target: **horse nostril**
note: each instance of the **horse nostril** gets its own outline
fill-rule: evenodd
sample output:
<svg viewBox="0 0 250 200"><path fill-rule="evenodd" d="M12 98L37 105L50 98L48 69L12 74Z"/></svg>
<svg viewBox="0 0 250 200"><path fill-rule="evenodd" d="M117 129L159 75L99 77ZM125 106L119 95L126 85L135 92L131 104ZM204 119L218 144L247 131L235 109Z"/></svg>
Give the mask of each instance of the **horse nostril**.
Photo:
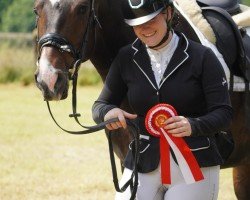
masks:
<svg viewBox="0 0 250 200"><path fill-rule="evenodd" d="M67 74L63 73L65 72L58 71L57 74L58 72L57 76L58 75L56 83L54 89L55 87L55 93L60 94L61 94L61 99L63 99L67 97L68 85L68 79Z"/></svg>
<svg viewBox="0 0 250 200"><path fill-rule="evenodd" d="M37 78L38 74L34 74L35 82L38 83Z"/></svg>
<svg viewBox="0 0 250 200"><path fill-rule="evenodd" d="M34 73L34 77L37 84L38 80L37 81L39 73L39 72L38 68Z"/></svg>
<svg viewBox="0 0 250 200"><path fill-rule="evenodd" d="M61 72L58 72L58 74L56 86L60 86L60 84L62 84L67 81L67 78L65 74Z"/></svg>

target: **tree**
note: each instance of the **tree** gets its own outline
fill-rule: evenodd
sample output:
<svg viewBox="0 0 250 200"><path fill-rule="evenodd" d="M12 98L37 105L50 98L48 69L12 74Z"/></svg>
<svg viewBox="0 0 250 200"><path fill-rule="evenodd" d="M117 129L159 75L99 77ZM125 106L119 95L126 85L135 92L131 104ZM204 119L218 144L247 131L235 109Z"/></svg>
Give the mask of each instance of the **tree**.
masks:
<svg viewBox="0 0 250 200"><path fill-rule="evenodd" d="M29 32L33 30L35 25L35 18L33 12L33 0L14 0L11 4L7 4L9 5L5 11L3 11L2 16L2 21L1 30L5 32ZM5 5L6 7L6 0L1 0Z"/></svg>
<svg viewBox="0 0 250 200"><path fill-rule="evenodd" d="M4 12L8 7L9 6L12 4L13 0L1 0L0 3L0 29L1 31L2 20L2 16Z"/></svg>
<svg viewBox="0 0 250 200"><path fill-rule="evenodd" d="M0 31L9 32L30 32L34 29L35 25L35 17L33 13L33 6L34 0L0 0ZM250 6L250 0L240 0L241 3Z"/></svg>

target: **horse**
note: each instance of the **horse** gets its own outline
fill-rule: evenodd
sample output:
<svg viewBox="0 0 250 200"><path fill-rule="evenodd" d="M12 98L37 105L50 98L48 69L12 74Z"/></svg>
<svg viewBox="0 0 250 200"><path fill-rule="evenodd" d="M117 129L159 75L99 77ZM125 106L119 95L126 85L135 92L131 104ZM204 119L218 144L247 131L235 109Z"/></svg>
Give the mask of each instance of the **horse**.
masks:
<svg viewBox="0 0 250 200"><path fill-rule="evenodd" d="M54 100L62 100L67 98L69 85L68 81L75 72L81 63L90 60L104 82L112 62L121 47L133 42L136 38L132 28L126 25L123 20L121 5L124 0L35 0L34 7L34 11L37 17L38 56L37 69L35 73L35 78L38 88L42 91L44 99L49 101ZM230 129L233 135L235 143L235 147L232 153L222 168L233 167L235 192L237 197L242 200L249 199L250 195L248 189L250 182L250 153L249 149L250 141L250 129L246 119L246 111L243 103L247 95L245 92L231 92L230 96L233 108L236 112ZM122 163L126 155L129 144L132 139L129 129L117 129L112 136L112 142L114 146L114 151ZM190 26L187 20L179 15L179 22L174 29L184 32L190 39L199 42L199 39ZM125 98L121 106L125 111L132 112Z"/></svg>

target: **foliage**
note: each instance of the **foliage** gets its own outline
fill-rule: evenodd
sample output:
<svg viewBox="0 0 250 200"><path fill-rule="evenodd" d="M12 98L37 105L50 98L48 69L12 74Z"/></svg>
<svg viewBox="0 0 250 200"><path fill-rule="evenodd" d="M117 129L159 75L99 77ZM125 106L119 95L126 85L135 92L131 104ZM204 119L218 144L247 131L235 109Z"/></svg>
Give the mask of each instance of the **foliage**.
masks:
<svg viewBox="0 0 250 200"><path fill-rule="evenodd" d="M35 17L32 11L33 9L33 5L34 1L32 0L0 0L0 31L11 32L30 32L34 29L35 23ZM250 6L250 0L240 0L240 2L246 5Z"/></svg>
<svg viewBox="0 0 250 200"><path fill-rule="evenodd" d="M82 67L81 65L81 68L79 72L78 84L82 86L87 85L95 85L100 83L101 82L101 78L97 73L93 66L87 65L89 66L84 66L84 63Z"/></svg>
<svg viewBox="0 0 250 200"><path fill-rule="evenodd" d="M27 85L35 81L34 80L35 62L33 51L33 47L27 44L32 42L27 38L32 37L22 34L21 36L17 34L12 35L7 33L7 36L3 35L0 35L0 84L14 82L22 82L23 85Z"/></svg>
<svg viewBox="0 0 250 200"><path fill-rule="evenodd" d="M13 1L14 0L1 0L0 3L0 29L1 31L2 17L3 13Z"/></svg>
<svg viewBox="0 0 250 200"><path fill-rule="evenodd" d="M19 82L23 85L29 85L35 82L34 77L34 73L36 69L35 65L36 59L34 51L34 47L30 45L25 45L31 43L31 37L23 34L19 37L26 38L26 42L22 43L18 36L21 34L16 34L13 36L5 38L0 36L0 84L10 83L15 82ZM81 67L79 73L78 84L82 86L91 85L95 85L101 82L101 78L94 68L90 62L85 62ZM15 39L12 38L15 37Z"/></svg>
<svg viewBox="0 0 250 200"><path fill-rule="evenodd" d="M32 13L33 1L31 0L17 0L11 1L13 0L7 2L6 0L1 0L0 6L2 10L0 10L0 19L1 17L0 23L1 23L0 27L2 31L7 32L30 32L34 29L35 25L35 18L33 12Z"/></svg>
<svg viewBox="0 0 250 200"><path fill-rule="evenodd" d="M18 82L25 86L35 83L34 76L35 69L31 66L25 67L13 67L7 66L5 67L0 67L0 84L4 84L9 83ZM79 74L78 83L78 85L82 86L99 84L101 82L101 78L100 77L96 72L94 68L92 68L87 67L87 68L82 70L82 73Z"/></svg>
<svg viewBox="0 0 250 200"><path fill-rule="evenodd" d="M15 69L16 68L7 67L5 68L1 68L0 71L0 83L4 83L13 82L17 80L18 80L18 79L20 76L20 71Z"/></svg>
<svg viewBox="0 0 250 200"><path fill-rule="evenodd" d="M250 0L243 0L241 1L243 5L244 4L250 6Z"/></svg>
<svg viewBox="0 0 250 200"><path fill-rule="evenodd" d="M31 34L28 36L24 35L22 36L8 33L4 33L7 35L0 37L0 83L20 82L24 85L28 85L34 82L34 76L33 74L35 70L34 48L32 47L33 43ZM32 10L33 6L34 0L0 0L0 31L23 32L31 32L34 27L35 17ZM87 64L89 66L82 66L79 75L79 85L93 85L101 82L101 78L97 73L94 68ZM245 4L250 6L250 0L242 0L241 3Z"/></svg>
<svg viewBox="0 0 250 200"><path fill-rule="evenodd" d="M5 32L7 33L2 32L2 34L0 31L0 48L4 48L2 47L9 48L28 48L26 47L32 48L33 45L35 41L36 37L36 36L31 33L15 33Z"/></svg>

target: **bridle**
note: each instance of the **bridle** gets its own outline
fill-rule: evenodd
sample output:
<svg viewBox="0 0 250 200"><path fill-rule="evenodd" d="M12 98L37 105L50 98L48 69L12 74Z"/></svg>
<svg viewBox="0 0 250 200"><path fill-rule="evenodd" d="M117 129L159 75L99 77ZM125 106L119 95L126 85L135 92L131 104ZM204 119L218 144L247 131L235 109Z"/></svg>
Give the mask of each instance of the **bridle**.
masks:
<svg viewBox="0 0 250 200"><path fill-rule="evenodd" d="M73 68L70 68L68 73L72 76L69 76L69 77L71 81L73 77L78 71L80 64L88 59L86 56L87 46L90 33L91 26L93 26L95 22L99 25L100 28L102 28L100 23L96 15L94 7L95 3L95 0L91 0L91 6L88 17L87 22L87 26L85 31L83 35L83 41L81 45L80 49L76 49L68 40L59 34L55 33L48 33L44 35L39 39L38 40L38 60L39 62L41 52L43 48L44 47L48 46L52 46L56 48L61 52L66 52L70 54L74 60L72 67Z"/></svg>
<svg viewBox="0 0 250 200"><path fill-rule="evenodd" d="M78 71L81 63L89 59L86 57L87 45L89 41L90 34L90 30L95 22L102 28L95 13L94 4L95 6L95 0L91 0L91 7L89 11L89 15L88 16L86 29L83 35L83 41L80 49L76 49L66 38L57 33L48 33L44 35L38 39L38 63L39 61L41 52L43 48L48 46L52 46L56 48L61 52L65 52L69 53L72 57L74 61L73 60L72 68L68 69L68 72L64 72L68 74L69 80L72 80L72 86L73 84L72 93L72 107L73 113L68 116L74 117L74 118L78 124L88 130L80 131L69 131L63 128L58 124L53 115L48 101L46 101L50 114L52 118L59 128L68 133L73 134L86 134L94 132L103 129L103 123L96 126L85 126L80 123L78 119L80 115L77 111L77 85ZM107 123L113 122L112 120Z"/></svg>
<svg viewBox="0 0 250 200"><path fill-rule="evenodd" d="M95 6L95 0L91 0L91 6L88 17L88 21L86 29L84 33L83 40L81 47L78 51L67 39L56 33L49 33L44 35L39 39L38 37L38 63L40 58L43 47L52 46L56 48L61 52L66 52L70 54L74 60L72 67L67 73L70 80L72 80L72 111L73 113L68 116L73 117L78 124L86 130L78 131L72 131L64 129L56 120L51 110L50 105L48 101L46 101L49 112L53 120L58 127L64 131L70 134L80 135L85 134L96 132L105 128L107 124L119 121L118 118L111 119L101 123L94 126L86 126L81 124L78 119L81 115L77 111L77 85L78 71L81 63L89 59L86 56L88 40L90 36L90 31L91 27L95 22L101 28L102 28L97 17L95 13L94 4ZM120 188L118 182L117 173L114 155L113 149L113 145L111 139L111 135L112 134L108 133L108 139L110 156L112 171L114 185L117 192L124 192L130 185L131 193L131 200L134 200L137 191L138 181L138 174L137 165L139 158L139 130L137 126L131 121L127 120L127 124L135 130L132 132L135 142L134 168L130 179Z"/></svg>

